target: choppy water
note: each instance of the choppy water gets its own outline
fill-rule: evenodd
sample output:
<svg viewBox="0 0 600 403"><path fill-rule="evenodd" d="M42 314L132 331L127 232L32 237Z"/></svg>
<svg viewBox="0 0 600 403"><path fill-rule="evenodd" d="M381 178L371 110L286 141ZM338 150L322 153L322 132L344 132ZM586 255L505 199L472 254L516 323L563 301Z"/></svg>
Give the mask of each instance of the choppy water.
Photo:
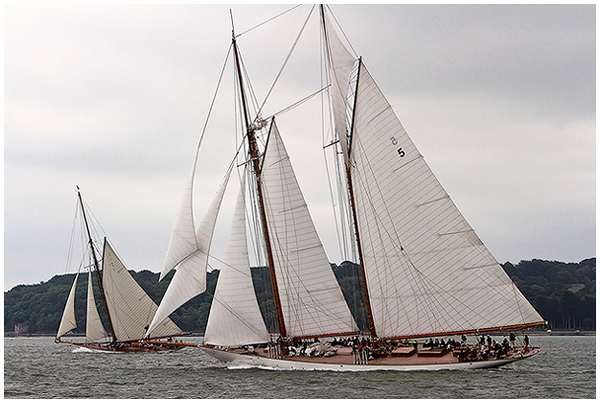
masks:
<svg viewBox="0 0 600 403"><path fill-rule="evenodd" d="M254 368L230 368L208 356L199 349L189 348L176 352L155 354L112 354L84 352L66 344L54 344L52 338L4 338L4 398L307 398L472 398L596 398L596 351L595 336L549 336L544 337L532 337L532 344L541 346L544 350L533 358L497 369L454 371L441 371L395 372L381 371L357 373L277 371Z"/></svg>

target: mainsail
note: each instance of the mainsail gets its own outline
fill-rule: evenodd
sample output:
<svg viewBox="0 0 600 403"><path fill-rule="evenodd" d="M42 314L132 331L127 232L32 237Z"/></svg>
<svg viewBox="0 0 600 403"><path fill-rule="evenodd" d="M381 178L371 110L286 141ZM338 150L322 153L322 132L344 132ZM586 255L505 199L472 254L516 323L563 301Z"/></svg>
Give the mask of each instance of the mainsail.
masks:
<svg viewBox="0 0 600 403"><path fill-rule="evenodd" d="M392 108L360 60L356 90L352 97L355 106L350 121L335 132L344 132L346 127L352 127L348 142L350 175L354 192L358 228L373 317L378 336L386 338L420 335L455 333L477 330L543 323L543 319L523 296L476 234L435 177L403 127ZM346 53L338 51L330 52L334 81L338 81L335 57ZM334 103L332 107L346 110L348 104ZM330 41L338 45L337 36ZM343 114L338 110L335 116Z"/></svg>
<svg viewBox="0 0 600 403"><path fill-rule="evenodd" d="M222 261L217 284L213 298L204 337L204 344L224 346L239 346L243 345L265 343L269 341L269 334L260 311L253 284L248 254L246 230L245 207L245 180L241 186L232 221L230 233Z"/></svg>
<svg viewBox="0 0 600 403"><path fill-rule="evenodd" d="M103 252L103 266L102 277L106 300L114 328L116 341L129 341L142 339L145 335L146 330L158 308L157 304L153 301L131 275L105 238ZM151 339L181 334L181 329L167 317L150 335Z"/></svg>
<svg viewBox="0 0 600 403"><path fill-rule="evenodd" d="M294 337L334 334L353 333L358 329L342 294L312 220L294 173L287 153L274 120L273 120L265 153L261 178L263 182L266 213L274 259L274 263L286 328L289 336Z"/></svg>

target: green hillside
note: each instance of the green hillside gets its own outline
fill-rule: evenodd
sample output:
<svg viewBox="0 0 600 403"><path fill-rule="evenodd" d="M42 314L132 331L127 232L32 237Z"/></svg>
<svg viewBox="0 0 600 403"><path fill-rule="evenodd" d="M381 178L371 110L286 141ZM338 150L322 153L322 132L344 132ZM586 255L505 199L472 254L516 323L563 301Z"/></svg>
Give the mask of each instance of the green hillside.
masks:
<svg viewBox="0 0 600 403"><path fill-rule="evenodd" d="M538 260L522 261L516 265L507 262L503 266L518 287L553 329L596 330L596 259L592 258L578 263L566 263ZM19 285L4 293L5 308L4 332L14 332L16 324L24 324L32 334L55 334L75 274L56 275L48 281L33 285ZM218 275L218 270L208 273L207 291L188 302L170 316L186 332L203 332L205 327ZM361 329L368 329L359 270L355 264L346 262L332 266L345 298ZM252 272L254 284L260 306L265 318L273 318L274 307L268 273L265 268L253 268ZM140 272L131 271L135 279L155 301L161 301L172 274L159 283L158 274L145 270ZM76 295L76 317L80 332L85 332L85 305L87 276L81 275L78 281L78 291ZM266 319L267 325L272 330L276 323L271 319Z"/></svg>

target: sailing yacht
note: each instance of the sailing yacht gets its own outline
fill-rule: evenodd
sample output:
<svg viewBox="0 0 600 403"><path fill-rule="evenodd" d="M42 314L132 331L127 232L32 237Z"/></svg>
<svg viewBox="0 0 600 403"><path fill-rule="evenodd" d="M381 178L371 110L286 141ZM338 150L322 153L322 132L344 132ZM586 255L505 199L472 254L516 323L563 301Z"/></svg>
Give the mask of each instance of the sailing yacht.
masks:
<svg viewBox="0 0 600 403"><path fill-rule="evenodd" d="M313 7L307 19L319 18L327 83L318 92L327 95L332 139L323 146L332 152L339 185L338 213L352 252L350 259L359 267L369 328L360 330L335 277L291 163L275 113L267 119L250 99L254 97L235 32L228 55L233 66L243 142L198 230L193 221L193 187L197 154L171 238L162 274L177 270L146 334L150 334L177 308L206 289L206 273L214 228L233 166L239 170L239 193L211 307L202 349L219 360L283 369L356 371L485 368L496 367L530 357L541 351L536 347L493 343L489 335L512 333L545 323L488 250L435 177L361 59L353 55L328 6ZM260 309L253 286L248 245L258 245L270 275L275 317L272 323ZM475 336L477 343L466 343Z"/></svg>
<svg viewBox="0 0 600 403"><path fill-rule="evenodd" d="M156 352L177 350L194 344L173 341L172 337L183 334L182 330L168 317L149 335L145 336L146 330L157 309L157 305L135 280L126 268L106 238L104 238L102 252L99 252L93 238L91 226L79 188L77 188L78 210L84 232L83 236L87 239L86 246L88 263L86 327L85 342L60 339L77 326L75 311L75 298L81 266L76 275L68 297L55 340L58 343L66 343L92 350L107 352ZM107 331L97 307L93 284L94 276L99 290L101 305L109 331ZM70 334L75 338L78 334Z"/></svg>

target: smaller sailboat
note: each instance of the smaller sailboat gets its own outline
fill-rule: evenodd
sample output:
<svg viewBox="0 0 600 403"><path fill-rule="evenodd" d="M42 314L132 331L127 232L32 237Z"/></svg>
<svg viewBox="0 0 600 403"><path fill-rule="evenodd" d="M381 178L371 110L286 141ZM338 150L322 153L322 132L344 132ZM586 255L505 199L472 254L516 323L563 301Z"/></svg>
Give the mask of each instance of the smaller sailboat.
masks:
<svg viewBox="0 0 600 403"><path fill-rule="evenodd" d="M83 237L87 238L86 244L88 265L87 306L85 342L69 341L60 339L77 327L75 315L75 298L81 267L76 275L68 297L56 337L55 343L67 343L85 348L107 352L157 352L177 350L194 344L173 341L172 337L182 335L182 331L169 317L147 337L143 337L157 309L157 305L134 279L105 237L101 254L92 236L90 224L79 188L77 188L79 210L81 214ZM97 307L93 284L94 276L100 293L101 307L109 331L107 331Z"/></svg>

